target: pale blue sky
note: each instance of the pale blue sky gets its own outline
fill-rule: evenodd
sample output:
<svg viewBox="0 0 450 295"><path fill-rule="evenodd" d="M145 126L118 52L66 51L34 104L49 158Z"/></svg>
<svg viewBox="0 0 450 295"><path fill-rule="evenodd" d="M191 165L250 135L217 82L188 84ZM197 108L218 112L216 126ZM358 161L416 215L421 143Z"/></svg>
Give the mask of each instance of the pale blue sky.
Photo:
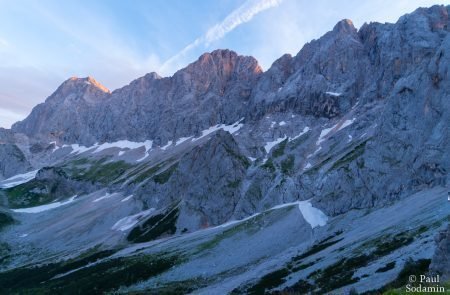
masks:
<svg viewBox="0 0 450 295"><path fill-rule="evenodd" d="M401 15L414 11L417 7L438 4L450 4L450 1L408 0L347 0L335 1L315 0L154 0L150 1L94 0L61 1L57 0L0 0L0 127L9 128L12 123L25 117L37 103L43 102L63 81L72 76L92 76L111 90L121 87L146 73L155 71L164 76L170 75L194 60L203 53L219 48L228 48L244 55L251 55L258 59L263 69L267 69L273 61L285 53L296 54L306 42L319 37L332 28L336 22L347 17L359 28L364 22L395 22Z"/></svg>

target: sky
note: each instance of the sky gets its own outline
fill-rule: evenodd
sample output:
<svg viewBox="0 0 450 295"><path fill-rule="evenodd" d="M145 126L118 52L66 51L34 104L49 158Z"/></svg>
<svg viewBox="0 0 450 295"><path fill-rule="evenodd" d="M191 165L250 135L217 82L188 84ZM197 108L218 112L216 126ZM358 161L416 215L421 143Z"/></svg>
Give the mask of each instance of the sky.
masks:
<svg viewBox="0 0 450 295"><path fill-rule="evenodd" d="M133 80L150 72L156 72L163 76L169 76L197 59L202 53L221 48L231 49L240 54L254 56L265 71L278 58L285 53L296 54L305 43L318 38L331 29L341 19L351 19L358 29L366 22L396 22L401 15L412 12L418 7L426 7L436 4L450 4L450 1L410 0L315 0L135 0L131 1L115 0L79 0L75 1L43 0L0 0L0 127L10 128L11 124L26 117L34 106L45 101L63 81L73 76L82 77L91 76L111 90L125 86Z"/></svg>

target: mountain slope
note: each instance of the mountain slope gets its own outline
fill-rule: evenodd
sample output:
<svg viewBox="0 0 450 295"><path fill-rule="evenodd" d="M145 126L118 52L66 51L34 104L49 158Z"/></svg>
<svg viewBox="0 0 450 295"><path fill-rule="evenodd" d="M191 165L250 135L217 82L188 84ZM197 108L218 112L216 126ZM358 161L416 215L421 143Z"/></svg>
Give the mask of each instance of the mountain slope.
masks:
<svg viewBox="0 0 450 295"><path fill-rule="evenodd" d="M450 60L449 7L433 6L401 17L396 24L365 23L358 31L349 20L343 20L322 37L305 45L296 56L284 55L263 73L255 60L224 49L204 54L195 62L167 78L150 73L111 93L92 78L67 80L27 118L1 134L3 150L11 171L1 171L4 178L20 175L0 182L0 203L4 205L4 225L0 230L3 242L0 246L0 281L12 292L62 292L86 290L162 293L228 293L261 294L265 292L300 291L348 293L352 287L361 292L403 287L405 275L413 267L448 274L448 264L438 262L446 248L445 234L440 234L435 245L433 237L448 226L450 209L446 194L450 182L449 131ZM24 157L7 158L15 146Z"/></svg>

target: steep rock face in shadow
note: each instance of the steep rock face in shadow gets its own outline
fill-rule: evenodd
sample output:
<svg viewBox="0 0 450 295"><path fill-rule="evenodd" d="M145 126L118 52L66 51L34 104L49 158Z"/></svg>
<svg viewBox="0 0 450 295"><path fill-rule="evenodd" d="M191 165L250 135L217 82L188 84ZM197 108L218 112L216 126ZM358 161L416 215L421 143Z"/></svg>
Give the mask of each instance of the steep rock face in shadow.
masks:
<svg viewBox="0 0 450 295"><path fill-rule="evenodd" d="M191 231L223 223L230 219L240 198L240 189L247 169L250 164L249 160L243 155L231 134L225 131L220 130L209 139L209 140L194 148L182 156L179 161L169 164L155 181L149 181L136 192L147 202L148 207L162 208L179 204L180 215L177 227L181 229L185 228Z"/></svg>
<svg viewBox="0 0 450 295"><path fill-rule="evenodd" d="M437 247L430 266L430 270L438 273L442 276L441 278L443 282L450 279L450 256L449 258L450 252L450 224L446 230L441 231L436 235L435 240Z"/></svg>

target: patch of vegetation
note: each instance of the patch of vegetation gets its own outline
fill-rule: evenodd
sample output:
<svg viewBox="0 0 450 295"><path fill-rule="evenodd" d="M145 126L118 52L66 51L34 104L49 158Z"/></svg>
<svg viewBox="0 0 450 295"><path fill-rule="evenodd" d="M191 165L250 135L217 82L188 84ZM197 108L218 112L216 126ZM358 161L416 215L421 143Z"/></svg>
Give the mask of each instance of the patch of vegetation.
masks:
<svg viewBox="0 0 450 295"><path fill-rule="evenodd" d="M285 174L289 174L293 171L295 160L295 156L293 155L289 155L288 157L281 162L281 171Z"/></svg>
<svg viewBox="0 0 450 295"><path fill-rule="evenodd" d="M144 169L140 169L134 173L128 176L131 177L137 174L139 175L133 179L130 183L131 184L135 184L140 183L154 175L154 174L162 168L165 164L165 162L164 162L157 164L144 171L141 171Z"/></svg>
<svg viewBox="0 0 450 295"><path fill-rule="evenodd" d="M5 242L0 242L0 266L7 262L10 258L10 256L11 248L9 244Z"/></svg>
<svg viewBox="0 0 450 295"><path fill-rule="evenodd" d="M314 265L316 263L314 262L308 262L310 263L302 264L301 264L297 266L291 268L291 271L294 273L299 271L300 270L306 269Z"/></svg>
<svg viewBox="0 0 450 295"><path fill-rule="evenodd" d="M102 158L102 159L95 161L90 164L88 168L80 170L73 169L71 173L75 173L71 176L74 180L85 181L89 181L93 183L109 184L124 174L128 170L135 166L133 165L121 160L122 161L109 162L105 163L106 158Z"/></svg>
<svg viewBox="0 0 450 295"><path fill-rule="evenodd" d="M146 280L168 270L173 266L181 262L181 258L175 255L170 256L162 254L155 254L153 255L140 255L129 257L123 257L112 259L108 259L57 278L54 278L56 274L64 273L61 264L57 263L40 266L33 268L22 268L0 273L0 283L5 293L10 294L104 294L105 292L112 291L122 286L129 286L140 281Z"/></svg>
<svg viewBox="0 0 450 295"><path fill-rule="evenodd" d="M273 158L277 158L283 156L284 154L285 149L288 142L288 138L287 138L284 140L275 147L272 152L272 156Z"/></svg>
<svg viewBox="0 0 450 295"><path fill-rule="evenodd" d="M357 250L357 252L363 252L372 249L374 256L379 257L385 256L400 248L401 248L410 244L414 241L415 237L428 230L428 226L421 226L413 230L401 232L395 235L388 235L388 234L380 236L372 240L363 243Z"/></svg>
<svg viewBox="0 0 450 295"><path fill-rule="evenodd" d="M284 289L280 292L275 292L272 294L278 294L282 295L287 294L308 294L313 291L316 287L308 282L308 281L302 279L298 281L298 282L291 286Z"/></svg>
<svg viewBox="0 0 450 295"><path fill-rule="evenodd" d="M331 161L331 157L329 157L327 158L321 162L315 165L311 168L306 171L305 174L310 175L311 175L315 174L319 172L321 168Z"/></svg>
<svg viewBox="0 0 450 295"><path fill-rule="evenodd" d="M207 286L209 280L201 277L200 278L196 278L188 280L178 281L174 281L169 283L165 283L160 285L142 290L143 294L160 295L188 294L190 294L194 291L200 288Z"/></svg>
<svg viewBox="0 0 450 295"><path fill-rule="evenodd" d="M3 212L0 212L0 230L4 227L5 227L14 223L15 222L14 220L10 215Z"/></svg>
<svg viewBox="0 0 450 295"><path fill-rule="evenodd" d="M292 261L299 261L310 256L319 252L343 240L343 238L332 241L329 241L332 239L341 234L342 234L342 230L334 233L334 235L332 235L326 238L318 243L313 245L311 248L300 255L294 257Z"/></svg>
<svg viewBox="0 0 450 295"><path fill-rule="evenodd" d="M385 266L380 268L376 270L377 273L386 272L394 268L395 268L396 262L394 261L387 263Z"/></svg>
<svg viewBox="0 0 450 295"><path fill-rule="evenodd" d="M231 155L240 161L245 168L247 169L251 164L250 160L246 157L236 152L232 149L227 146L224 146L225 150Z"/></svg>
<svg viewBox="0 0 450 295"><path fill-rule="evenodd" d="M239 187L241 183L241 181L239 178L238 180L232 181L227 184L228 187L235 189Z"/></svg>
<svg viewBox="0 0 450 295"><path fill-rule="evenodd" d="M282 284L285 282L285 278L289 275L290 271L286 268L282 268L272 272L265 275L254 285L248 289L246 290L246 294L265 294L265 290L269 290Z"/></svg>
<svg viewBox="0 0 450 295"><path fill-rule="evenodd" d="M356 270L367 265L371 261L371 257L363 254L363 255L353 257L349 258L345 258L333 264L322 270L318 270L312 273L308 278L314 278L317 285L320 288L321 292L329 292L336 289L359 281L359 278L352 278Z"/></svg>
<svg viewBox="0 0 450 295"><path fill-rule="evenodd" d="M359 157L364 153L367 140L366 140L356 146L349 152L343 156L343 157L336 161L330 169L331 170L337 169L350 163L354 160Z"/></svg>
<svg viewBox="0 0 450 295"><path fill-rule="evenodd" d="M260 229L262 224L270 218L276 218L280 215L283 215L294 208L294 206L290 206L288 207L265 211L254 217L250 219L241 222L224 230L224 231L216 235L211 239L199 245L197 249L197 253L207 250L215 248L220 242L237 234L242 233L249 235L255 234Z"/></svg>
<svg viewBox="0 0 450 295"><path fill-rule="evenodd" d="M310 136L310 133L312 132L307 132L298 138L290 142L289 145L291 150L296 148L307 140Z"/></svg>
<svg viewBox="0 0 450 295"><path fill-rule="evenodd" d="M273 173L277 170L276 169L273 162L271 158L269 158L261 167L266 170L272 173Z"/></svg>
<svg viewBox="0 0 450 295"><path fill-rule="evenodd" d="M267 274L261 278L258 282L253 285L249 286L248 285L234 290L233 293L258 294L265 294L269 290L279 286L285 282L288 275L313 266L317 261L296 265L296 263L302 259L319 252L324 249L340 241L341 240L333 241L329 241L333 238L341 234L342 230L316 244L309 250L301 255L293 257L289 263L284 267ZM302 289L302 292L310 291L316 288L306 281L302 280L292 286L282 291L285 292L295 292L300 288L306 287L306 289Z"/></svg>
<svg viewBox="0 0 450 295"><path fill-rule="evenodd" d="M176 207L169 210L167 214L160 214L149 217L143 224L134 228L127 236L127 240L134 243L138 243L145 242L157 239L164 235L173 235L176 231L176 224L178 217L179 213L179 209Z"/></svg>
<svg viewBox="0 0 450 295"><path fill-rule="evenodd" d="M398 275L396 279L377 290L370 291L363 294L371 295L380 294L406 294L405 286L409 283L409 276L414 275L416 276L421 274L425 274L428 272L431 261L430 259L420 259L416 261L409 259L405 264L403 268ZM403 289L397 289L401 287ZM415 284L411 284L412 286Z"/></svg>
<svg viewBox="0 0 450 295"><path fill-rule="evenodd" d="M30 181L19 185L14 187L3 190L8 198L9 208L20 208L37 206L45 204L52 202L55 198L49 192L53 189L47 186L44 182L34 179Z"/></svg>
<svg viewBox="0 0 450 295"><path fill-rule="evenodd" d="M407 233L403 232L398 234L390 239L385 241L380 241L376 246L376 250L372 253L378 257L385 256L393 251L405 246L408 245L414 241L414 238Z"/></svg>
<svg viewBox="0 0 450 295"><path fill-rule="evenodd" d="M154 176L153 179L156 183L161 184L162 184L166 183L177 168L178 167L178 163L175 163L175 164L171 166L161 173Z"/></svg>

